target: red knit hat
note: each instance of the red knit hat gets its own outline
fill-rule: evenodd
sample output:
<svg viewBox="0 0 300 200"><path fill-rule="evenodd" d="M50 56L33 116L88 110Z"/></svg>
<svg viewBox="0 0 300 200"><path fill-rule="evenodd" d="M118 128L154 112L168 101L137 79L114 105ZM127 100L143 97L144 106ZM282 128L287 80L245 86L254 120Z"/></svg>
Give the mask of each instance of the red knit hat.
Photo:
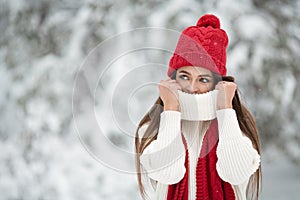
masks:
<svg viewBox="0 0 300 200"><path fill-rule="evenodd" d="M191 26L185 29L182 33L177 44L175 51L173 55L170 60L169 65L168 74L170 77L173 72L181 67L186 66L197 66L206 68L213 72L221 75L222 76L226 76L226 48L228 44L228 37L225 31L220 28L220 20L215 16L210 14L206 14L199 19L196 26Z"/></svg>

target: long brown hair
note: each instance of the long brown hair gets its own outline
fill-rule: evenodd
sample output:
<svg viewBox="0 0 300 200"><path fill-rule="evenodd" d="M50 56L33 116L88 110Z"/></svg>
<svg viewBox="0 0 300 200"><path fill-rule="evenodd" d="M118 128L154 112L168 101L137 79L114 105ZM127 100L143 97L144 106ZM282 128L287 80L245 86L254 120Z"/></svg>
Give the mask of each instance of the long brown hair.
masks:
<svg viewBox="0 0 300 200"><path fill-rule="evenodd" d="M146 199L146 194L142 179L142 167L140 161L140 156L148 145L157 138L160 121L160 115L163 111L164 104L160 97L156 101L148 113L144 116L140 122L136 131L135 144L136 156L136 160L137 176L140 192L143 199ZM258 132L255 121L252 115L248 109L241 103L239 96L239 91L237 90L232 101L233 108L236 112L238 122L242 132L251 140L254 147L260 155L260 144L259 139ZM247 198L253 199L257 200L260 192L261 180L261 166L259 166L258 170L250 177L247 188ZM221 80L225 81L234 82L234 78L230 76L221 77L221 76L217 74L213 74L215 86ZM145 124L149 124L142 138L139 135L139 129ZM175 80L176 72L172 74L171 78Z"/></svg>

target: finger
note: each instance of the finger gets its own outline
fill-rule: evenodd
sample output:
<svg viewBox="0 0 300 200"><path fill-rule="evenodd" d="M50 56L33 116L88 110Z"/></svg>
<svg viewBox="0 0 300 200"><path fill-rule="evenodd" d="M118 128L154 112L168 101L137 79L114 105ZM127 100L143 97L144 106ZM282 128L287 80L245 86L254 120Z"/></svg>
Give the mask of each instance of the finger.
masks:
<svg viewBox="0 0 300 200"><path fill-rule="evenodd" d="M159 84L160 83L163 84L167 84L175 82L173 81L175 80L170 80L166 79L168 80L160 80Z"/></svg>
<svg viewBox="0 0 300 200"><path fill-rule="evenodd" d="M177 81L168 82L171 84L172 85L180 86Z"/></svg>
<svg viewBox="0 0 300 200"><path fill-rule="evenodd" d="M170 84L164 80L161 80L158 84L158 86L169 87Z"/></svg>
<svg viewBox="0 0 300 200"><path fill-rule="evenodd" d="M215 89L219 90L223 87L225 86L221 83L218 83L215 87Z"/></svg>
<svg viewBox="0 0 300 200"><path fill-rule="evenodd" d="M237 84L236 84L232 82L227 82L225 85L226 87L234 89L237 89Z"/></svg>
<svg viewBox="0 0 300 200"><path fill-rule="evenodd" d="M160 88L164 88L170 90L177 90L178 86L178 84L174 82L175 83L171 83L167 81L161 81L158 83L158 87Z"/></svg>
<svg viewBox="0 0 300 200"><path fill-rule="evenodd" d="M176 80L171 80L173 79L169 80L166 80L171 83L176 83Z"/></svg>
<svg viewBox="0 0 300 200"><path fill-rule="evenodd" d="M178 84L176 86L177 91L178 90L182 90L181 86Z"/></svg>
<svg viewBox="0 0 300 200"><path fill-rule="evenodd" d="M221 85L223 85L227 82L223 81L221 81L216 84L220 86Z"/></svg>

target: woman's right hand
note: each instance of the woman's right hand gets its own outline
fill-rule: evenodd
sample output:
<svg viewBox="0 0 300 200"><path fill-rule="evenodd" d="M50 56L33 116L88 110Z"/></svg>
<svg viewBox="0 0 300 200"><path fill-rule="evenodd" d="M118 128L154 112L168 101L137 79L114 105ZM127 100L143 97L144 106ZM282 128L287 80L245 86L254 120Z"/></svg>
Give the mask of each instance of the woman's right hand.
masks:
<svg viewBox="0 0 300 200"><path fill-rule="evenodd" d="M166 80L161 80L159 84L158 83L159 94L160 92L160 97L162 100L164 104L164 110L170 110L179 111L178 91L179 90L181 90L181 88L177 82L175 81L177 80L171 80L173 79L169 78Z"/></svg>

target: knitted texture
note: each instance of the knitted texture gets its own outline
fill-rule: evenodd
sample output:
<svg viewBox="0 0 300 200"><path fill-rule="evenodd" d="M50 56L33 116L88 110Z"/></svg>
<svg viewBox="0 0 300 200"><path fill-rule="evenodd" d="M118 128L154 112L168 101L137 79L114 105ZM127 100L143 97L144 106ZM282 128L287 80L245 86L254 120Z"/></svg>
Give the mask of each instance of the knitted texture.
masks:
<svg viewBox="0 0 300 200"><path fill-rule="evenodd" d="M196 169L196 200L212 200L210 199L219 200L235 200L235 195L232 186L228 183L222 180L219 176L216 169L216 165L217 159L216 150L218 143L218 125L217 120L213 120L203 139L201 150ZM188 149L186 149L186 159L185 161L186 173L183 179L179 183L175 184L169 186L168 191L167 200L188 200L188 173L189 169L188 158ZM184 139L185 148L187 145Z"/></svg>
<svg viewBox="0 0 300 200"><path fill-rule="evenodd" d="M196 26L191 26L185 29L182 33L179 39L174 53L169 62L168 76L170 76L173 72L181 67L186 66L197 66L206 68L215 73L225 76L226 74L226 48L228 44L228 37L225 31L220 28L220 22L218 18L213 15L208 14L201 17L198 21Z"/></svg>
<svg viewBox="0 0 300 200"><path fill-rule="evenodd" d="M185 174L182 180L177 184L170 185L168 191L167 200L185 199L188 199L188 187L185 186L188 185L188 173L185 173ZM186 171L190 170L189 169L189 162L188 151L187 144L186 139L185 141L183 134L182 136L183 142L186 150L185 165Z"/></svg>

